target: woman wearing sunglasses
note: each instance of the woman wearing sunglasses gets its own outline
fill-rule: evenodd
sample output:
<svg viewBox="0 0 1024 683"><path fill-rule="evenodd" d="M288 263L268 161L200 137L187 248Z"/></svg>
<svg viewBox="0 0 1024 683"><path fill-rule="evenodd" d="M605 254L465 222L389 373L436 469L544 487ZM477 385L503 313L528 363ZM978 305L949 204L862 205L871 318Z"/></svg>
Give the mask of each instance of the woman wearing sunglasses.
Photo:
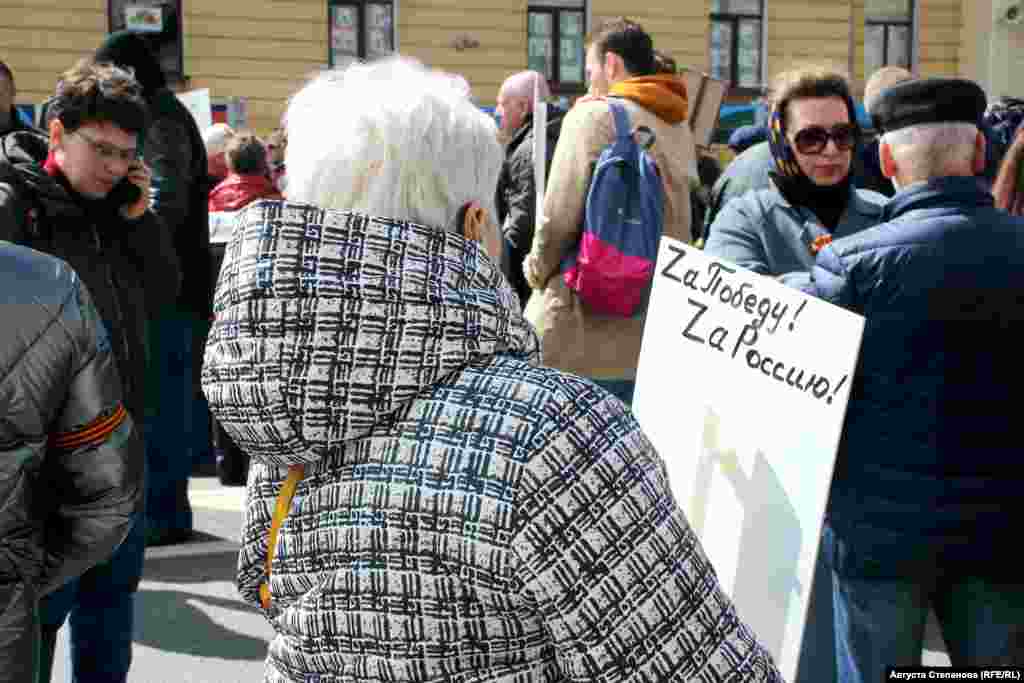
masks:
<svg viewBox="0 0 1024 683"><path fill-rule="evenodd" d="M840 74L823 69L809 68L781 74L774 84L769 122L769 139L774 165L771 187L751 191L729 202L715 219L705 249L710 254L764 275L784 277L789 273L806 271L813 265L816 252L833 238L853 233L878 223L885 198L881 194L853 187L851 168L861 132L856 120L854 105L846 79Z"/></svg>
<svg viewBox="0 0 1024 683"><path fill-rule="evenodd" d="M792 280L794 287L814 264L816 252L832 239L857 232L881 222L881 208L886 198L876 192L854 188L851 169L860 136L848 83L842 75L822 69L804 69L781 74L774 84L769 122L769 142L774 164L769 188L753 189L727 202L713 222L705 250L712 255L764 275ZM820 551L796 683L833 682L836 676L830 574Z"/></svg>

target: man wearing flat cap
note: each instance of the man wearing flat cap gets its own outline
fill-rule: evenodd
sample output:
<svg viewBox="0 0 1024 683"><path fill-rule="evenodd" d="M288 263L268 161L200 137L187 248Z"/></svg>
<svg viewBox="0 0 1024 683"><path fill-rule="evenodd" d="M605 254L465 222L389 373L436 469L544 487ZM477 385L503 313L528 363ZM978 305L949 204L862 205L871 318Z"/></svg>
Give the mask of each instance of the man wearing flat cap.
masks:
<svg viewBox="0 0 1024 683"><path fill-rule="evenodd" d="M978 666L1024 662L1024 585L1018 564L1009 562L1024 522L1024 458L1021 454L1017 393L1024 384L1020 348L1024 324L1024 221L994 208L992 195L973 176L985 166L985 140L978 127L986 104L984 92L970 80L926 79L903 82L886 90L869 110L882 135L880 149L881 168L898 191L884 209L882 224L835 241L819 253L805 288L866 317L866 327L831 490L822 551L832 571L838 680L853 683L882 681L886 666L919 665L927 610L936 609L953 666Z"/></svg>

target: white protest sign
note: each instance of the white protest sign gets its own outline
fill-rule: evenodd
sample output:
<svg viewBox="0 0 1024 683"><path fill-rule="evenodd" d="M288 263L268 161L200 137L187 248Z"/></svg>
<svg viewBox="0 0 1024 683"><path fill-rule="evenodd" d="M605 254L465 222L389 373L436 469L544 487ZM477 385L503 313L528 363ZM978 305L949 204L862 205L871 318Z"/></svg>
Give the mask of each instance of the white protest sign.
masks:
<svg viewBox="0 0 1024 683"><path fill-rule="evenodd" d="M862 317L720 260L667 237L661 241L638 367L634 412L666 464L674 496L686 514L714 566L724 590L731 596L742 618L771 652L786 680L795 680L825 505L864 325Z"/></svg>
<svg viewBox="0 0 1024 683"><path fill-rule="evenodd" d="M540 230L543 219L543 209L545 190L545 181L547 146L546 128L547 108L546 103L541 96L540 77L535 77L534 82L533 105L533 130L534 134L533 151L536 199L535 200L535 233Z"/></svg>
<svg viewBox="0 0 1024 683"><path fill-rule="evenodd" d="M209 89L199 89L195 90L176 94L179 99L190 112L195 120L200 131L204 131L212 125L212 109Z"/></svg>

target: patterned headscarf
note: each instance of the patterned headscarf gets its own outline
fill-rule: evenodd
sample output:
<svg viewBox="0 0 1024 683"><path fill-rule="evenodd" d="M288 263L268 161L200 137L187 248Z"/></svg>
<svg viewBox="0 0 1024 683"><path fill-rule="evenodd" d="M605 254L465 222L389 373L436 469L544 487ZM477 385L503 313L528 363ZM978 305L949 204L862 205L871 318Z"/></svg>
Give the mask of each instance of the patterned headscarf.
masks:
<svg viewBox="0 0 1024 683"><path fill-rule="evenodd" d="M797 163L796 153L786 135L786 131L782 113L784 108L792 100L784 100L780 103L774 104L769 112L768 127L768 138L771 152L775 161L776 171L779 176L796 179L807 178ZM850 121L857 129L857 136L860 140L861 133L854 103L851 98L845 98Z"/></svg>
<svg viewBox="0 0 1024 683"><path fill-rule="evenodd" d="M804 175L797 163L795 153L787 138L780 107L774 105L769 113L768 128L768 139L772 155L775 161L776 170L782 177L797 178Z"/></svg>
<svg viewBox="0 0 1024 683"><path fill-rule="evenodd" d="M781 194L794 206L804 206L812 210L827 230L831 231L837 226L848 202L853 173L853 156L846 179L832 186L818 186L804 173L797 162L796 153L787 137L782 112L789 99L772 106L768 121L768 140L776 168L769 173ZM846 103L851 123L857 127L856 111L852 99L847 97ZM861 135L858 127L858 140ZM855 146L853 154L858 153Z"/></svg>

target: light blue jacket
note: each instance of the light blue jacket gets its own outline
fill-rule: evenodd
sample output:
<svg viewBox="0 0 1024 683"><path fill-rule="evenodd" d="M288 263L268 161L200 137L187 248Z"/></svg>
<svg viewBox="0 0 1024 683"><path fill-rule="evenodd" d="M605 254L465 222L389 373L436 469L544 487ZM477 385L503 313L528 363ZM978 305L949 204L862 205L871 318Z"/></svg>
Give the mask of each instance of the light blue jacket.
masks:
<svg viewBox="0 0 1024 683"><path fill-rule="evenodd" d="M704 249L708 254L736 264L742 267L767 276L785 276L791 273L807 274L815 263L815 254L810 247L817 237L830 234L809 208L791 205L773 184L770 188L749 191L730 201L717 216ZM883 195L867 190L851 189L852 197L833 234L835 239L858 232L881 222L883 207L887 200Z"/></svg>

